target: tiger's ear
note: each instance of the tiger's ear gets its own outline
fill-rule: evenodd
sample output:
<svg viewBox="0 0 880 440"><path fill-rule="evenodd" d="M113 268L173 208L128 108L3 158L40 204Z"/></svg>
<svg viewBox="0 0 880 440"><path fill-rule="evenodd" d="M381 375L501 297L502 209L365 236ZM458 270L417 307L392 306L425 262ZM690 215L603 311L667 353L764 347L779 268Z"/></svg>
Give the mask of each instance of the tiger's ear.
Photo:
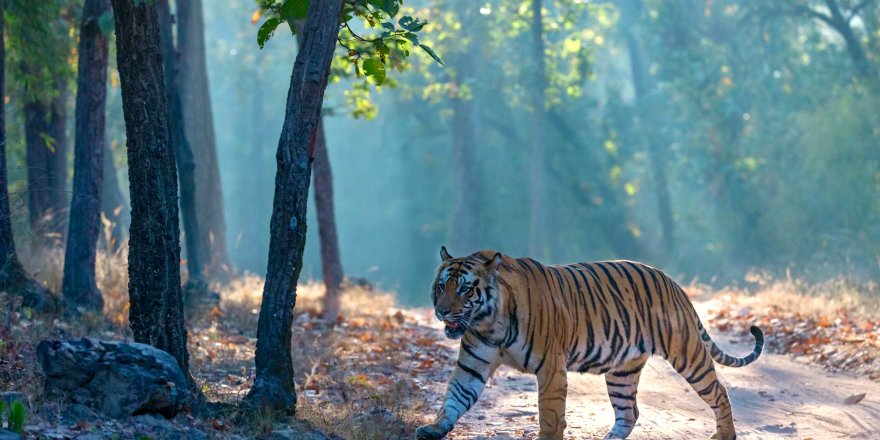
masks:
<svg viewBox="0 0 880 440"><path fill-rule="evenodd" d="M502 253L495 253L492 259L485 263L485 267L487 272L489 276L494 277L498 272L500 266L503 260Z"/></svg>
<svg viewBox="0 0 880 440"><path fill-rule="evenodd" d="M448 252L445 246L441 246L440 255L443 262L449 261L450 260L454 258L448 253Z"/></svg>

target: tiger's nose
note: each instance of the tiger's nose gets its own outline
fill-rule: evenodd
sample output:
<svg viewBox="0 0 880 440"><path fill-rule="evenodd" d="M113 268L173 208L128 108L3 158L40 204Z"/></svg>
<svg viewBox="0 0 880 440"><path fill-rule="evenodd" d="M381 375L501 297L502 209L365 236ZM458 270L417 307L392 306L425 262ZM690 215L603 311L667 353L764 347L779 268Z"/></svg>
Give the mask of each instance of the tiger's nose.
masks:
<svg viewBox="0 0 880 440"><path fill-rule="evenodd" d="M443 321L442 320L451 313L451 309L445 308L447 309L441 308L439 308L435 310L435 314L439 320Z"/></svg>

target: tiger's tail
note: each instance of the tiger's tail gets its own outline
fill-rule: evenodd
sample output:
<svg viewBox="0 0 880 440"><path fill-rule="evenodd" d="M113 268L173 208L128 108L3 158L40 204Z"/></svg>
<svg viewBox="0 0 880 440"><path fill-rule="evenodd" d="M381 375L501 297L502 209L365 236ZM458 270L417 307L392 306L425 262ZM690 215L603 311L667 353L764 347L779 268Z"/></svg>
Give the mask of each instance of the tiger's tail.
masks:
<svg viewBox="0 0 880 440"><path fill-rule="evenodd" d="M722 365L732 367L742 367L750 364L759 358L762 352L764 344L764 336L762 331L756 326L750 326L750 332L755 340L754 350L748 355L740 358L731 356L723 352L712 339L698 318L697 318L697 324L701 339L703 343L710 351L711 357L717 362Z"/></svg>

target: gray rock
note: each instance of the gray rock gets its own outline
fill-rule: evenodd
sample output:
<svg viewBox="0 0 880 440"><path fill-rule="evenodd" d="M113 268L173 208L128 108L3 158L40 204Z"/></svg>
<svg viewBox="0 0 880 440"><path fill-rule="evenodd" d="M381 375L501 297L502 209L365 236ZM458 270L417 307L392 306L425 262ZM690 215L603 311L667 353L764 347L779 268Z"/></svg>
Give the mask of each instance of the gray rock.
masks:
<svg viewBox="0 0 880 440"><path fill-rule="evenodd" d="M99 419L98 415L90 408L82 404L75 403L65 406L61 411L61 419L67 424L75 424L82 421L91 422Z"/></svg>
<svg viewBox="0 0 880 440"><path fill-rule="evenodd" d="M114 418L121 419L136 414L160 414L165 417L171 418L180 410L186 399L187 382L175 359L165 352L145 344L95 340L86 338L78 340L56 341L42 341L37 348L37 355L45 387L44 393L46 398L61 398L93 408L97 412Z"/></svg>
<svg viewBox="0 0 880 440"><path fill-rule="evenodd" d="M20 435L14 432L2 429L0 429L0 440L20 440L22 439Z"/></svg>
<svg viewBox="0 0 880 440"><path fill-rule="evenodd" d="M271 432L267 438L267 440L326 440L326 437L318 431L304 431L296 429L285 429L281 430L275 430Z"/></svg>

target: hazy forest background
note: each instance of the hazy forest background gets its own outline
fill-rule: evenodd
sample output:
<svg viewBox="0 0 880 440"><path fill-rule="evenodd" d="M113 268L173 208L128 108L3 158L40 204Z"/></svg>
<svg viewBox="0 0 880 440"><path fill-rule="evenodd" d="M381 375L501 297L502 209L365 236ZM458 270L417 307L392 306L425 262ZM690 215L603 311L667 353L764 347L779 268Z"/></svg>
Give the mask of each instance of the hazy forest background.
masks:
<svg viewBox="0 0 880 440"><path fill-rule="evenodd" d="M324 108L325 129L335 188L335 206L341 257L347 274L364 277L396 292L406 304L427 304L426 288L441 243L461 253L487 247L552 262L623 258L647 261L683 278L737 284L750 269L817 280L840 275L866 281L880 274L877 245L880 240L880 163L877 86L880 10L874 2L841 1L839 21L822 2L702 1L647 1L595 2L571 0L544 2L543 49L534 50L529 23L529 2L411 1L404 5L430 22L423 31L446 62L444 67L421 55L379 88L365 85L361 78L331 77ZM271 40L261 51L256 45L252 0L205 4L205 43L226 234L213 236L226 250L230 270L265 272L278 127L283 119L289 66L297 50L293 38ZM74 83L74 65L54 63L55 79L9 74L9 178L17 240L27 244L39 238L27 225L25 143L22 83L34 94L57 94L57 82ZM118 77L111 54L107 112L107 140L117 172L118 188L126 198L125 138ZM68 26L74 35L77 2L50 1L38 8L48 13L66 12L44 26ZM321 278L318 229L309 228L303 277ZM70 83L58 98L66 109L66 137L55 142L70 156L74 92ZM43 41L36 47L47 50L71 50L73 37L53 34L56 41ZM68 158L56 194L69 199L72 160ZM534 94L542 88L544 105L536 108ZM546 75L535 77L535 63L543 63ZM20 42L22 49L34 51L33 42ZM541 237L540 245L529 245L531 236ZM316 225L312 206L309 223Z"/></svg>
<svg viewBox="0 0 880 440"><path fill-rule="evenodd" d="M880 262L880 2L874 0L347 0L343 1L165 0L4 0L3 4L5 159L9 212L0 220L0 251L8 254L0 273L0 303L10 305L0 328L0 353L22 355L0 363L1 388L37 396L33 358L37 340L73 336L130 337L168 351L182 368L189 394L240 398L249 391L277 407L292 406L294 382L313 397L321 391L392 386L367 372L349 375L353 367L401 365L397 358L359 362L335 358L351 331L367 346L388 350L390 328L409 332L407 381L432 368L422 348L449 349L417 308L430 306L428 291L442 244L456 256L487 248L552 263L610 259L635 259L662 269L695 292L707 292L697 309L711 308L713 330L726 333L764 322L771 350L880 380L880 347L875 330ZM303 31L291 36L288 26L324 26L305 20L315 3L344 5L326 91L305 94L324 106L291 102ZM849 350L839 363L823 347L854 332L877 356ZM319 428L334 427L364 408L353 406L317 422L320 404L296 402ZM298 182L285 153L307 154L314 156L311 187ZM421 421L419 405L391 409L407 433ZM437 392L432 386L413 385L414 395L381 394L384 402L409 402ZM270 310L288 308L298 302L259 343L255 328L271 325ZM283 353L279 371L260 361L261 343ZM127 83L146 109L147 120L122 102ZM135 49L161 56L160 73L149 70ZM138 31L143 27L158 34L155 46L139 46ZM159 138L127 139L133 127L151 127ZM302 207L294 186L309 195L305 225L295 220ZM301 60L311 68L329 55L326 47ZM169 320L167 334L150 333L151 318ZM133 77L164 77L138 93ZM321 299L325 286L335 299L341 288L348 296L335 305ZM280 377L281 385L260 383L262 370ZM295 253L299 233L307 234L301 260ZM98 203L103 217L77 215ZM318 129L313 131L309 111L320 109ZM715 304L715 291L739 293ZM780 297L788 305L757 312ZM157 299L186 302L154 308ZM324 315L337 309L340 328ZM104 104L103 119L86 110ZM97 259L96 271L77 268ZM278 428L266 421L264 435Z"/></svg>

